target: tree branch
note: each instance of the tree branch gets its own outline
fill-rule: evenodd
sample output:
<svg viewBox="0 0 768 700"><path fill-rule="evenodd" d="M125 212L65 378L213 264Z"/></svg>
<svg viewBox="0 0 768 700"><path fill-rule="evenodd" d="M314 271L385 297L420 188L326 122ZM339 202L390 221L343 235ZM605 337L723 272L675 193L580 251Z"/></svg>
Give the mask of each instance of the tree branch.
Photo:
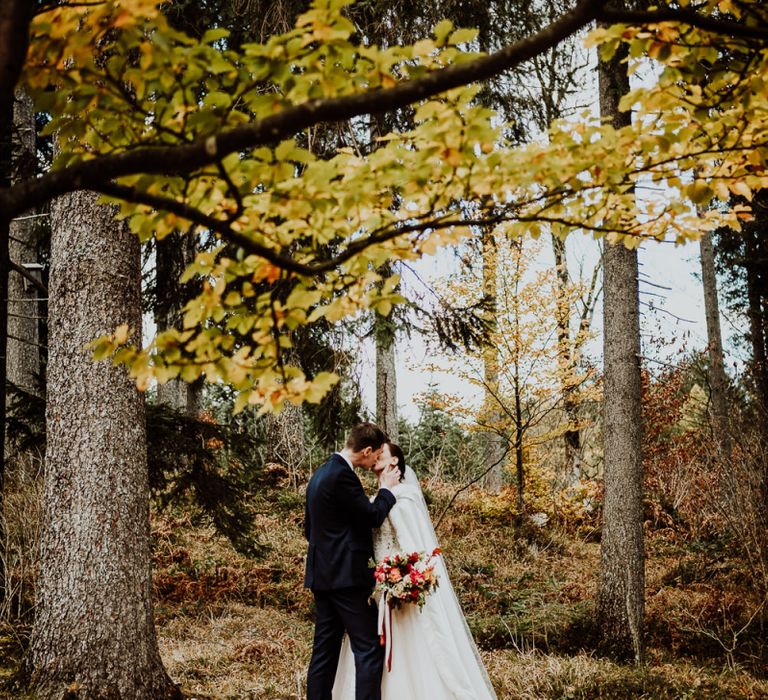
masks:
<svg viewBox="0 0 768 700"><path fill-rule="evenodd" d="M599 14L599 21L609 24L617 24L644 25L665 22L677 22L715 33L735 37L750 39L768 40L768 28L764 25L748 25L726 20L717 19L709 15L701 14L689 8L674 9L669 7L651 11L635 10L624 10L612 7L604 7Z"/></svg>
<svg viewBox="0 0 768 700"><path fill-rule="evenodd" d="M206 214L192 206L180 201L146 192L117 183L107 182L96 186L94 190L102 194L130 203L146 205L159 210L163 210L177 215L220 235L223 239L259 256L276 266L289 271L304 275L313 275L318 271L312 266L305 264L283 255L276 250L258 243L248 236L232 228L230 221L220 219Z"/></svg>
<svg viewBox="0 0 768 700"><path fill-rule="evenodd" d="M142 204L173 213L218 234L222 239L262 258L281 269L306 276L312 276L331 270L374 245L380 244L409 233L415 233L452 227L492 226L514 217L502 215L478 219L448 219L423 221L383 227L360 239L353 241L339 254L329 259L314 263L304 263L255 241L251 237L232 228L231 222L208 215L185 203L175 200L114 183L104 183L95 188L100 193L131 203Z"/></svg>
<svg viewBox="0 0 768 700"><path fill-rule="evenodd" d="M37 279L24 267L10 260L10 269L14 270L43 294L47 296L48 290L46 286L41 281Z"/></svg>
<svg viewBox="0 0 768 700"><path fill-rule="evenodd" d="M348 96L310 101L291 107L255 123L233 128L188 145L139 147L128 152L94 158L44 175L33 180L21 183L8 192L0 193L0 210L3 216L13 216L58 196L81 189L98 190L100 184L118 177L140 173L147 174L179 175L216 162L228 154L263 145L273 145L305 129L320 123L345 121L359 115L389 112L460 86L487 79L516 66L546 51L581 29L597 18L605 0L580 0L576 7L542 30L495 53L428 73L422 77L402 82L391 88L373 90Z"/></svg>
<svg viewBox="0 0 768 700"><path fill-rule="evenodd" d="M217 162L226 155L264 145L273 145L303 130L323 122L342 122L359 115L389 112L460 86L491 78L545 52L592 22L646 24L672 20L725 35L756 39L768 39L768 27L750 26L713 18L688 9L665 8L652 11L624 11L604 7L606 0L580 0L576 6L539 32L489 55L431 72L419 78L402 82L393 87L334 98L307 101L254 123L233 128L190 144L139 147L130 151L94 158L19 184L7 191L0 192L0 218L12 217L64 194L81 189L99 190L101 184L117 177L136 174L180 175ZM26 35L27 21L13 21L16 33ZM23 0L11 0L9 7L18 8L27 5ZM0 31L4 16L0 14Z"/></svg>

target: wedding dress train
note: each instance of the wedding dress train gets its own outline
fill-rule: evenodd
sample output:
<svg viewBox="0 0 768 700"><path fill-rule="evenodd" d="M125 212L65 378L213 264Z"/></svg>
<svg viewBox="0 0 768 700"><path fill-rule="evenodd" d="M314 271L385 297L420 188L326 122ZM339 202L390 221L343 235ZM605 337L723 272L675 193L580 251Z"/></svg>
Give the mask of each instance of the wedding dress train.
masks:
<svg viewBox="0 0 768 700"><path fill-rule="evenodd" d="M441 555L435 561L439 584L420 611L417 605L408 604L392 611L392 649L391 672L384 668L382 684L382 700L495 700L496 696L483 665L450 581ZM391 489L398 499L381 528L373 534L376 561L395 552L431 551L438 546L433 526L416 475L410 468L406 468L405 481ZM333 700L354 700L354 660L348 640L345 635L333 690Z"/></svg>

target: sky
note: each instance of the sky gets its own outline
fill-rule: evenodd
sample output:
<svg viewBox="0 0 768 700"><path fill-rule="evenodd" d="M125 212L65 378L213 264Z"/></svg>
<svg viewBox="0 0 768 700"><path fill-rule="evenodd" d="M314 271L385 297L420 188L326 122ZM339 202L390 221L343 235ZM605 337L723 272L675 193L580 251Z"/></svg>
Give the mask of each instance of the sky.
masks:
<svg viewBox="0 0 768 700"><path fill-rule="evenodd" d="M641 344L645 363L651 369L675 363L680 354L707 348L707 336L703 296L700 279L699 245L697 241L678 246L672 242L647 241L639 249L639 263L641 306ZM466 396L467 401L475 401L478 397L476 389L454 377L428 371L425 367L435 361L419 338L399 337L397 347L398 387L398 406L401 415L414 423L418 418L417 398L434 382L438 391ZM571 234L567 243L571 277L578 277L578 266L582 264L587 276L599 258L598 243L586 235ZM360 365L362 390L365 405L371 415L375 415L375 353L371 343L364 343ZM723 312L721 302L721 324L727 368L738 368L742 364L734 345L729 339L742 332L743 319L733 318ZM591 52L583 73L584 91L572 96L574 104L588 105L597 114L598 103L595 79L595 54ZM426 278L449 274L451 270L450 256L422 260L417 266L420 275ZM599 363L601 356L602 296L595 311L594 329L597 336L586 351ZM656 80L658 67L647 61L633 75L631 81L633 88ZM551 258L542 260L541 265L551 265Z"/></svg>
<svg viewBox="0 0 768 700"><path fill-rule="evenodd" d="M703 296L700 280L699 246L696 242L678 246L671 243L647 242L642 245L639 252L641 303L641 336L645 361L651 368L673 363L680 353L704 349L707 344ZM440 392L457 394L474 403L479 397L475 388L453 376L430 371L427 367L437 359L418 335L398 338L396 357L398 373L398 413L413 423L418 420L418 397L429 389L433 382ZM375 352L371 341L363 341L360 365L361 388L365 405L371 416L375 415ZM568 241L571 274L578 274L579 263L589 272L598 258L597 244L591 238L572 235ZM451 257L444 255L423 260L417 266L418 274L427 279L451 273ZM602 298L595 313L595 326L598 336L587 351L598 363L601 355L601 326ZM721 322L728 359L737 360L733 347L726 341L739 329L730 325L733 320L722 316ZM541 265L549 264L551 260L543 259Z"/></svg>

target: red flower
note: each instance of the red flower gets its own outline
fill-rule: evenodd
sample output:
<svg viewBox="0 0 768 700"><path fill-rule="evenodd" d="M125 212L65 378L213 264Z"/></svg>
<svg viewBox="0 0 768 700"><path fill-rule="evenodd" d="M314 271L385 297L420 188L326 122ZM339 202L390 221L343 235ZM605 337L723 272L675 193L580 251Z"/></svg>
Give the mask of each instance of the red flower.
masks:
<svg viewBox="0 0 768 700"><path fill-rule="evenodd" d="M423 552L409 552L395 553L384 558L375 570L376 590L385 594L393 608L406 603L415 603L420 606L424 605L427 597L438 585L438 578L434 570L434 566L429 565L431 558L440 553L439 547L430 554Z"/></svg>

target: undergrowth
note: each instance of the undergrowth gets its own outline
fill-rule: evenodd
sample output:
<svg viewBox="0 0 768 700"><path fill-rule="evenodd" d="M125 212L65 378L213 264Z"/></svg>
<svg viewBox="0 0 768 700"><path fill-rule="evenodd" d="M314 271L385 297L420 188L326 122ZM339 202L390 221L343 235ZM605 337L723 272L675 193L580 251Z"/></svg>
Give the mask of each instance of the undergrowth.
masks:
<svg viewBox="0 0 768 700"><path fill-rule="evenodd" d="M759 600L728 541L687 541L662 530L647 530L647 664L643 667L621 665L593 656L594 599L599 563L599 542L581 527L567 531L555 521L539 526L519 518L512 519L502 504L495 502L492 510L483 492L469 490L456 499L437 530L451 578L500 700L567 700L646 698L658 700L768 698L765 633L760 627ZM263 698L267 700L301 698L312 638L312 597L302 586L305 551L302 492L284 487L262 490L251 498L253 537L258 539L260 556L249 558L200 513L190 507L172 506L152 513L157 628L161 652L169 673L189 696L199 700ZM23 657L27 627L6 626L0 630L0 682L14 672ZM432 514L439 514L454 494L451 485L431 484L429 495Z"/></svg>
<svg viewBox="0 0 768 700"><path fill-rule="evenodd" d="M731 654L713 637L744 625L753 599L739 574L738 562L729 558L727 547L680 542L649 530L647 581L648 664L641 668L616 664L592 655L593 602L599 561L599 544L589 537L548 526L540 527L486 514L480 492L468 492L457 499L437 531L453 583L500 699L601 699L768 698L768 683L762 677L764 650L758 626L747 626ZM302 698L303 680L311 649L312 596L302 588L305 545L302 532L303 500L299 492L285 492L260 510L256 523L257 536L268 548L263 560L242 558L213 528L192 528L181 513L154 517L159 630L162 652L170 673L195 698ZM432 513L439 513L452 495L451 487L433 484L430 493ZM722 591L720 609L709 605Z"/></svg>

